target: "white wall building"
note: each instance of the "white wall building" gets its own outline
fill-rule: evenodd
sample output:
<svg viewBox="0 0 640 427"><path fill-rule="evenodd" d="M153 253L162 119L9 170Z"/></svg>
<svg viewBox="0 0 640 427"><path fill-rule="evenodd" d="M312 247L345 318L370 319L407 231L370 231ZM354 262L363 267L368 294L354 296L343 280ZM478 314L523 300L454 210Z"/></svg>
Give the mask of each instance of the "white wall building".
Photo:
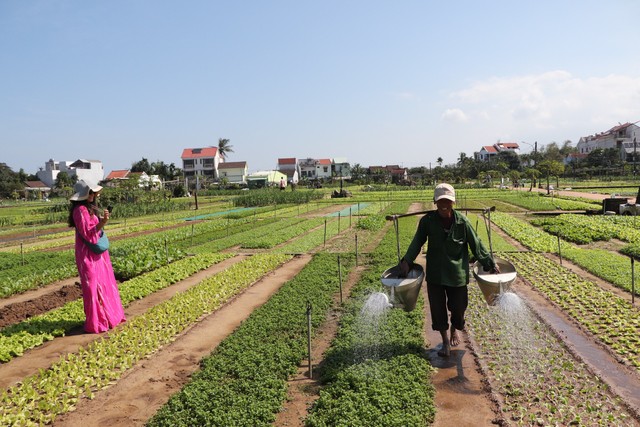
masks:
<svg viewBox="0 0 640 427"><path fill-rule="evenodd" d="M247 184L248 167L246 161L239 161L237 162L223 162L218 165L218 174L220 179L226 179L229 183L234 184Z"/></svg>
<svg viewBox="0 0 640 427"><path fill-rule="evenodd" d="M587 155L595 149L616 149L620 150L620 158L628 161L632 160L634 151L640 152L640 128L634 123L625 123L614 127L604 132L584 137L581 137L576 147L578 153ZM634 147L634 139L637 141Z"/></svg>
<svg viewBox="0 0 640 427"><path fill-rule="evenodd" d="M221 161L220 155L217 147L207 147L203 148L188 148L184 149L181 158L183 162L183 173L184 177L191 177L200 176L208 178L212 180L218 177L218 167Z"/></svg>
<svg viewBox="0 0 640 427"><path fill-rule="evenodd" d="M36 174L38 179L44 183L49 187L54 187L59 173L64 171L71 178L75 177L79 180L83 180L90 183L96 184L103 180L104 176L104 169L101 161L95 160L89 160L79 159L75 161L57 161L50 159L45 165L44 170L42 167Z"/></svg>

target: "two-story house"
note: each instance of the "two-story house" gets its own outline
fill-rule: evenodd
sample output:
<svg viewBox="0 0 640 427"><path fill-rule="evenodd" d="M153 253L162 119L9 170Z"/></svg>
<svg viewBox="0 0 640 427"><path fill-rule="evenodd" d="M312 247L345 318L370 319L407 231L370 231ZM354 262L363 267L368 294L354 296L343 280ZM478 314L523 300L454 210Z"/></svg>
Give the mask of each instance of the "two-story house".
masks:
<svg viewBox="0 0 640 427"><path fill-rule="evenodd" d="M217 147L207 147L203 148L187 148L183 150L181 157L183 164L183 174L185 178L194 177L198 176L207 178L211 180L218 178L218 167L221 161L220 155Z"/></svg>
<svg viewBox="0 0 640 427"><path fill-rule="evenodd" d="M233 184L247 184L248 168L246 161L239 161L237 162L223 162L218 165L218 173L219 179L226 179L228 183Z"/></svg>
<svg viewBox="0 0 640 427"><path fill-rule="evenodd" d="M475 158L476 160L486 162L491 160L497 156L501 152L510 151L515 153L519 155L520 151L520 147L518 143L513 143L509 142L505 143L499 142L490 146L483 146L479 151L474 153Z"/></svg>
<svg viewBox="0 0 640 427"><path fill-rule="evenodd" d="M334 177L347 179L351 179L351 172L350 165L344 157L338 158L332 158L332 173Z"/></svg>
<svg viewBox="0 0 640 427"><path fill-rule="evenodd" d="M288 184L297 184L299 180L299 167L296 158L279 158L276 170L286 175Z"/></svg>
<svg viewBox="0 0 640 427"><path fill-rule="evenodd" d="M42 167L36 174L38 179L49 187L55 187L57 176L60 172L65 172L71 178L77 178L77 180L83 180L92 183L97 183L103 180L104 174L104 169L101 161L95 160L89 160L79 159L75 161L57 161L50 159L45 165L44 170Z"/></svg>
<svg viewBox="0 0 640 427"><path fill-rule="evenodd" d="M318 159L316 165L315 164L317 178L321 179L330 178L332 177L332 163L331 159L326 158L324 159Z"/></svg>
<svg viewBox="0 0 640 427"><path fill-rule="evenodd" d="M640 128L634 123L627 123L612 127L607 131L588 136L581 137L576 147L578 153L587 155L595 149L615 149L619 150L621 160L633 161L634 152L639 154L640 150L638 146L640 143Z"/></svg>

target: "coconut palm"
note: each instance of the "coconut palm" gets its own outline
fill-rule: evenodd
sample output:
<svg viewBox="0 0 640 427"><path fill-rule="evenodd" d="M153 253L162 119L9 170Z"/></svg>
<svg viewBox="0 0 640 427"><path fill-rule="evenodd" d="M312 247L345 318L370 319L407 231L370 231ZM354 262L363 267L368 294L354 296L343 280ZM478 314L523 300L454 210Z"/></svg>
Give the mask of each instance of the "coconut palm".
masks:
<svg viewBox="0 0 640 427"><path fill-rule="evenodd" d="M218 145L218 149L220 156L223 160L226 160L228 152L229 153L235 152L232 148L233 146L229 144L230 140L229 139L219 138Z"/></svg>

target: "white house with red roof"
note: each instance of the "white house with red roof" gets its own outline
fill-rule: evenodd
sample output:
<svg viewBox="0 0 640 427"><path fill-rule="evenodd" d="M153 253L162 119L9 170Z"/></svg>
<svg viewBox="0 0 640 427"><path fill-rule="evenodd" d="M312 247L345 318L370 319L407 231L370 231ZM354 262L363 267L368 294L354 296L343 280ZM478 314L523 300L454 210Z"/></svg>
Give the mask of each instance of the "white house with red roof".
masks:
<svg viewBox="0 0 640 427"><path fill-rule="evenodd" d="M317 159L307 158L299 162L300 169L302 178L312 179L316 179L331 178L332 174L332 163L331 159Z"/></svg>
<svg viewBox="0 0 640 427"><path fill-rule="evenodd" d="M237 162L223 162L218 165L218 175L221 180L226 179L228 183L233 184L247 184L248 168L246 161L239 161Z"/></svg>
<svg viewBox="0 0 640 427"><path fill-rule="evenodd" d="M321 179L326 178L332 178L332 160L327 158L323 159L318 159L316 166L316 176Z"/></svg>
<svg viewBox="0 0 640 427"><path fill-rule="evenodd" d="M290 184L297 184L300 176L299 167L297 160L294 156L290 158L279 158L278 163L276 169L287 176L287 182Z"/></svg>
<svg viewBox="0 0 640 427"><path fill-rule="evenodd" d="M606 131L589 136L581 137L576 147L578 153L587 155L592 151L596 149L616 149L620 151L620 157L622 160L633 161L633 154L640 152L640 128L634 123L627 122L627 123L617 125Z"/></svg>
<svg viewBox="0 0 640 427"><path fill-rule="evenodd" d="M480 151L474 153L476 160L481 161L489 161L502 152L510 151L515 153L519 155L520 151L520 147L518 143L513 143L509 142L505 143L499 142L490 146L483 146Z"/></svg>
<svg viewBox="0 0 640 427"><path fill-rule="evenodd" d="M199 176L208 178L212 180L218 178L218 167L221 162L222 161L217 147L207 147L203 148L185 148L182 153L181 157L183 164L183 173L184 177L194 177Z"/></svg>

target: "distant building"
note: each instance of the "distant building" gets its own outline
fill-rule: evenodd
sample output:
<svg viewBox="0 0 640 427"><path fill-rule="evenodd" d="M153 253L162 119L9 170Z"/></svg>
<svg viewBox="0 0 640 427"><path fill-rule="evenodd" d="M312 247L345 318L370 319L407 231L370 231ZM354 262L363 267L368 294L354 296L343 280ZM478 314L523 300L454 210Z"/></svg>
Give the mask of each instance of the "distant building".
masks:
<svg viewBox="0 0 640 427"><path fill-rule="evenodd" d="M296 158L279 158L278 163L276 169L287 176L287 182L290 184L297 184L299 180L300 173L299 172L299 166L297 162Z"/></svg>
<svg viewBox="0 0 640 427"><path fill-rule="evenodd" d="M121 182L129 179L130 170L112 170L103 181L105 186L110 187L117 187L119 184Z"/></svg>
<svg viewBox="0 0 640 427"><path fill-rule="evenodd" d="M52 188L55 187L57 176L60 172L65 172L72 180L75 176L79 180L83 180L87 182L96 184L103 180L104 172L102 162L97 160L89 160L79 159L75 161L57 161L50 159L45 165L44 169L40 168L36 175L45 185Z"/></svg>
<svg viewBox="0 0 640 427"><path fill-rule="evenodd" d="M480 151L474 153L476 160L485 162L491 160L501 152L510 151L520 155L520 147L518 143L505 143L499 142L490 146L483 146Z"/></svg>
<svg viewBox="0 0 640 427"><path fill-rule="evenodd" d="M24 194L25 199L46 199L51 191L51 188L41 181L25 181Z"/></svg>
<svg viewBox="0 0 640 427"><path fill-rule="evenodd" d="M103 182L106 187L117 187L124 181L131 179L137 179L138 185L139 188L148 189L161 189L163 185L162 181L158 175L149 175L145 172L132 172L129 170L114 170L109 173Z"/></svg>
<svg viewBox="0 0 640 427"><path fill-rule="evenodd" d="M279 186L279 184L282 179L286 180L287 176L281 172L273 170L268 171L259 171L248 175L247 181L249 188L259 188L266 187Z"/></svg>
<svg viewBox="0 0 640 427"><path fill-rule="evenodd" d="M407 168L403 168L398 165L387 165L385 166L370 166L368 169L370 175L376 177L385 176L390 178L391 182L395 183L399 183L408 179L408 172Z"/></svg>
<svg viewBox="0 0 640 427"><path fill-rule="evenodd" d="M640 153L640 128L634 123L627 123L612 127L612 128L606 131L593 135L581 137L576 147L578 153L587 155L595 149L614 149L619 150L621 160L629 161L633 161L633 152Z"/></svg>
<svg viewBox="0 0 640 427"><path fill-rule="evenodd" d="M221 161L221 158L217 147L206 147L204 148L187 148L183 150L181 157L183 164L183 174L185 178L200 176L205 177L211 180L218 178L218 167Z"/></svg>
<svg viewBox="0 0 640 427"><path fill-rule="evenodd" d="M317 159L308 158L299 160L298 165L300 171L300 175L301 179L313 179L317 178L316 173L316 167Z"/></svg>
<svg viewBox="0 0 640 427"><path fill-rule="evenodd" d="M350 165L344 157L338 158L332 158L332 175L337 178L351 179L351 172Z"/></svg>
<svg viewBox="0 0 640 427"><path fill-rule="evenodd" d="M246 161L239 161L237 162L226 162L218 164L218 171L219 179L226 179L229 183L234 184L247 184L248 167Z"/></svg>

